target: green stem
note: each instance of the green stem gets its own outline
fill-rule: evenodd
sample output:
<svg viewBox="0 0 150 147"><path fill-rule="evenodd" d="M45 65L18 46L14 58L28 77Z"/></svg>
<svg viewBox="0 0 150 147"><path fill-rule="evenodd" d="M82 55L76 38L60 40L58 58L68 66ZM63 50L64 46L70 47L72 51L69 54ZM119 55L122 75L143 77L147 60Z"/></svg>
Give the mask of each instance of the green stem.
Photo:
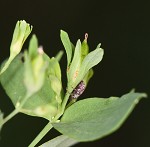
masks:
<svg viewBox="0 0 150 147"><path fill-rule="evenodd" d="M72 99L66 107L66 109L76 102L76 99Z"/></svg>
<svg viewBox="0 0 150 147"><path fill-rule="evenodd" d="M49 122L38 135L31 143L28 147L33 147L46 135L49 131L49 130L53 128L52 124L50 123L52 122ZM67 91L63 101L61 111L58 115L56 115L53 121L54 123L57 119L58 120L59 117L63 114L68 100L70 95Z"/></svg>
<svg viewBox="0 0 150 147"><path fill-rule="evenodd" d="M13 59L11 56L10 56L6 63L4 65L1 71L0 72L0 76L4 71L5 73L5 71L8 67Z"/></svg>
<svg viewBox="0 0 150 147"><path fill-rule="evenodd" d="M4 125L4 124L12 118L17 114L18 114L18 109L16 109L13 111L6 117L0 122L0 126Z"/></svg>
<svg viewBox="0 0 150 147"><path fill-rule="evenodd" d="M53 127L51 123L52 122L49 122L38 135L31 143L28 147L33 147L46 135L49 131L49 130L53 128ZM58 119L63 113L65 109L65 107L69 98L70 95L67 91L63 101L61 111L58 115L56 115L53 121L54 123L57 119L58 121Z"/></svg>
<svg viewBox="0 0 150 147"><path fill-rule="evenodd" d="M67 91L66 94L62 104L62 110L64 111L69 98L70 95Z"/></svg>
<svg viewBox="0 0 150 147"><path fill-rule="evenodd" d="M27 94L24 98L23 100L17 108L16 107L14 111L13 111L6 117L0 122L0 126L4 125L6 122L7 122L17 114L21 111L20 110L23 106L27 100L27 99L31 96Z"/></svg>
<svg viewBox="0 0 150 147"><path fill-rule="evenodd" d="M66 105L70 95L67 91L63 100L62 106L59 113L58 113L52 121L53 122L57 121L60 116L64 113Z"/></svg>
<svg viewBox="0 0 150 147"><path fill-rule="evenodd" d="M52 126L51 122L49 122L38 135L31 143L28 147L33 147L46 135L49 131L50 130L54 127Z"/></svg>

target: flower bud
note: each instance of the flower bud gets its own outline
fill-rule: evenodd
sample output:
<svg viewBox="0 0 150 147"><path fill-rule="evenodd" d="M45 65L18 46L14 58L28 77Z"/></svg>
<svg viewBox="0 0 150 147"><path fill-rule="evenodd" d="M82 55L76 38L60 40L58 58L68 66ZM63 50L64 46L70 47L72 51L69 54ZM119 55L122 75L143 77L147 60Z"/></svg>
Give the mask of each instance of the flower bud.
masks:
<svg viewBox="0 0 150 147"><path fill-rule="evenodd" d="M37 49L38 51L36 56L32 57L26 52L25 53L25 61L24 66L25 64L24 79L25 86L27 90L27 92L30 96L31 95L35 93L42 88L45 78L45 74L47 67L47 63L44 59L44 53L42 48L41 47ZM30 43L32 43L33 40L32 39ZM35 49L33 48L35 47L31 48L29 49Z"/></svg>
<svg viewBox="0 0 150 147"><path fill-rule="evenodd" d="M28 23L27 24L25 20L21 20L23 21L18 21L15 27L15 30L14 31L12 40L10 48L10 56L8 60L5 64L0 73L1 74L6 70L11 62L16 56L17 55L19 54L25 41L31 32L32 30L32 25L31 27Z"/></svg>
<svg viewBox="0 0 150 147"><path fill-rule="evenodd" d="M59 63L56 58L52 57L49 62L48 72L48 76L51 84L51 86L56 95L55 97L57 102L60 104L62 102L61 95L62 88L61 77L61 70L59 64Z"/></svg>
<svg viewBox="0 0 150 147"><path fill-rule="evenodd" d="M88 36L87 32L85 35L85 37L82 43L81 48L81 59L82 61L89 52L89 47L87 42Z"/></svg>
<svg viewBox="0 0 150 147"><path fill-rule="evenodd" d="M21 20L23 21L18 21L15 28L14 32L13 37L10 48L10 53L15 56L20 52L23 45L25 41L31 32L32 28L32 26L30 27L31 26L27 23L26 22L25 20Z"/></svg>

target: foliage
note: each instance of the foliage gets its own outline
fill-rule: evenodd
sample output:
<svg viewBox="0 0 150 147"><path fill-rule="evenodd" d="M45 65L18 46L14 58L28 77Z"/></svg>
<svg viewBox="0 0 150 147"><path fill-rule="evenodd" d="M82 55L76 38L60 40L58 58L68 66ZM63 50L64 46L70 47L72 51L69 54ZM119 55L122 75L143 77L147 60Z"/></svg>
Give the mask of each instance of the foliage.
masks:
<svg viewBox="0 0 150 147"><path fill-rule="evenodd" d="M2 113L0 111L0 130L4 124L14 116L20 112L29 115L44 118L48 120L48 123L38 136L33 141L28 147L34 147L50 129L54 127L57 130L63 134L45 143L41 147L51 146L55 147L57 146L66 147L84 141L92 141L103 137L113 132L119 128L131 112L137 103L142 97L146 97L146 94L142 93L137 93L133 91L126 94L119 98L120 97L101 98L95 97L77 101L77 97L84 91L80 85L81 81L87 87L89 81L93 75L93 67L99 63L102 59L105 51L98 45L95 50L89 52L89 47L87 41L89 35L85 34L85 38L82 43L79 39L74 47L73 43L70 40L68 35L65 31L61 30L60 36L67 55L67 90L65 93L62 84L61 70L59 62L63 54L62 50L54 57L49 57L44 51L42 47L39 47L37 38L34 34L30 41L28 50L23 51L25 52L20 54L23 44L33 28L23 20L24 21L18 21L15 28L12 41L10 48L10 58L2 63L0 74L0 81L2 85L14 106L14 111L4 118ZM70 96L74 94L75 96L70 101Z"/></svg>

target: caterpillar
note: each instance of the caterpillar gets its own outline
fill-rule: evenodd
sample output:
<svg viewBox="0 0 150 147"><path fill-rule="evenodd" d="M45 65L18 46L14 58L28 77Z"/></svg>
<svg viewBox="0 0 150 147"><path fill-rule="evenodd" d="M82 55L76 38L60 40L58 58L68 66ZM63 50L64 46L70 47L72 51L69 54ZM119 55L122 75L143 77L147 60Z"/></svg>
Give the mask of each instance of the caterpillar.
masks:
<svg viewBox="0 0 150 147"><path fill-rule="evenodd" d="M70 95L71 101L73 99L77 99L84 91L86 87L85 83L82 81L74 88L74 89Z"/></svg>

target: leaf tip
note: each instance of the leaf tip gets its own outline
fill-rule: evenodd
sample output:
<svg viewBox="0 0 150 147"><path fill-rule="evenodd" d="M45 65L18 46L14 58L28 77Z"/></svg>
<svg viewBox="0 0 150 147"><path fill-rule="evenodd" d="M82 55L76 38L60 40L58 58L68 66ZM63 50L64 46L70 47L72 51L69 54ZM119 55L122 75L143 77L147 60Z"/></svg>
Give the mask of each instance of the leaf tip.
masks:
<svg viewBox="0 0 150 147"><path fill-rule="evenodd" d="M66 34L68 33L66 32L65 31L61 29L60 32L61 35Z"/></svg>

